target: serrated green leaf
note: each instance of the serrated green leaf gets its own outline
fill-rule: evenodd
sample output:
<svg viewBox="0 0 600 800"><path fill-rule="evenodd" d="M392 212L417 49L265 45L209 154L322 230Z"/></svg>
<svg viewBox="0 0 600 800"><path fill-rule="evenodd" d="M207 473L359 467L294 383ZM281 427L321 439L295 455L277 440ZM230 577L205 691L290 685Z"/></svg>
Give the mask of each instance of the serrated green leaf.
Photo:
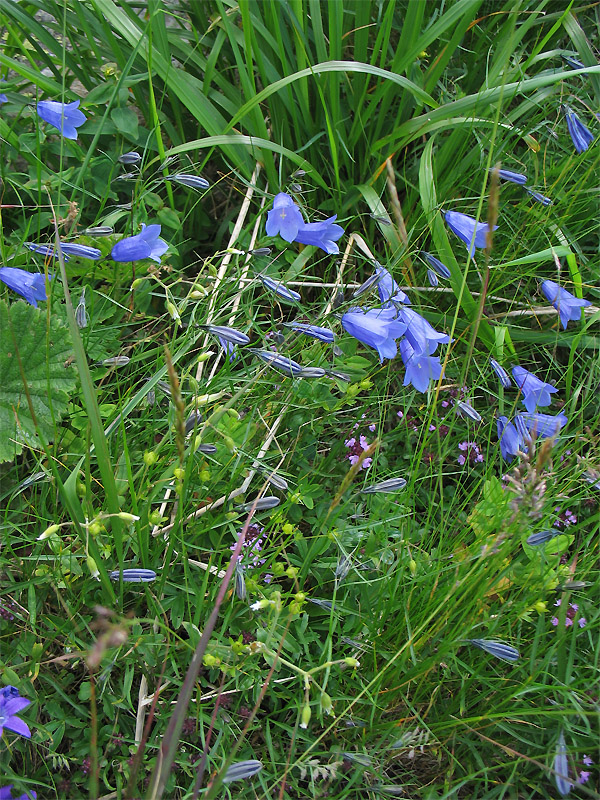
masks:
<svg viewBox="0 0 600 800"><path fill-rule="evenodd" d="M10 305L0 300L0 373L2 377L0 391L0 462L13 460L22 450L25 444L33 445L37 443L36 425L32 419L23 380L25 378L38 429L46 441L52 441L55 433L55 425L66 411L76 383L72 369L64 366L65 362L72 354L72 344L67 327L55 316L51 316L48 330L46 313L20 300Z"/></svg>

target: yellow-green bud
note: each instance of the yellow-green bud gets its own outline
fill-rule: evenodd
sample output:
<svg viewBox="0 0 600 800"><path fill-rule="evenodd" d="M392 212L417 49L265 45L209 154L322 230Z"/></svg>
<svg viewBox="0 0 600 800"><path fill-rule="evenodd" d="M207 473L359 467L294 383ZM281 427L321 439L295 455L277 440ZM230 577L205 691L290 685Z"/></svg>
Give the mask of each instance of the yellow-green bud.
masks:
<svg viewBox="0 0 600 800"><path fill-rule="evenodd" d="M294 595L294 599L298 602L301 603L305 601L306 599L306 594L303 592L299 592Z"/></svg>
<svg viewBox="0 0 600 800"><path fill-rule="evenodd" d="M294 527L291 523L287 522L289 523L284 524L282 530L283 534L287 536L291 535L294 531Z"/></svg>
<svg viewBox="0 0 600 800"><path fill-rule="evenodd" d="M356 668L358 667L360 663L356 658L350 657L346 657L344 660L346 664L350 667Z"/></svg>
<svg viewBox="0 0 600 800"><path fill-rule="evenodd" d="M415 560L411 558L408 563L409 569L410 571L413 576L416 574L417 570L417 564Z"/></svg>
<svg viewBox="0 0 600 800"><path fill-rule="evenodd" d="M60 529L60 526L56 524L53 524L43 531L37 539L39 541L44 540L50 537Z"/></svg>
<svg viewBox="0 0 600 800"><path fill-rule="evenodd" d="M158 454L153 451L144 451L143 458L144 462L147 466L151 466L157 462L158 458Z"/></svg>
<svg viewBox="0 0 600 800"><path fill-rule="evenodd" d="M534 604L533 608L539 613L543 613L547 611L547 603L543 601L538 601Z"/></svg>
<svg viewBox="0 0 600 800"><path fill-rule="evenodd" d="M154 510L149 516L149 520L150 524L154 525L158 525L162 523L166 518L163 518L158 510Z"/></svg>
<svg viewBox="0 0 600 800"><path fill-rule="evenodd" d="M173 470L173 474L174 476L177 480L182 481L185 475L185 471L183 468L179 467L175 467Z"/></svg>
<svg viewBox="0 0 600 800"><path fill-rule="evenodd" d="M282 562L274 562L271 567L272 572L275 577L281 577L285 572L285 564Z"/></svg>
<svg viewBox="0 0 600 800"><path fill-rule="evenodd" d="M235 444L233 440L230 436L225 436L223 440L224 444L231 453L235 453Z"/></svg>
<svg viewBox="0 0 600 800"><path fill-rule="evenodd" d="M211 474L209 470L201 470L199 474L199 478L202 483L207 483L210 479L211 478Z"/></svg>
<svg viewBox="0 0 600 800"><path fill-rule="evenodd" d="M301 604L295 601L292 601L289 606L289 610L291 614L295 615L301 613L302 608Z"/></svg>
<svg viewBox="0 0 600 800"><path fill-rule="evenodd" d="M332 714L332 701L330 696L326 692L322 692L321 695L320 702L321 708L324 713L328 715Z"/></svg>
<svg viewBox="0 0 600 800"><path fill-rule="evenodd" d="M213 354L211 351L205 351L201 353L200 353L197 358L197 363L202 363L208 360Z"/></svg>
<svg viewBox="0 0 600 800"><path fill-rule="evenodd" d="M93 522L89 524L88 529L89 533L93 536L97 536L102 530L102 526L97 522Z"/></svg>
<svg viewBox="0 0 600 800"><path fill-rule="evenodd" d="M165 304L167 310L172 318L179 324L181 324L180 316L177 308L171 301L167 300Z"/></svg>
<svg viewBox="0 0 600 800"><path fill-rule="evenodd" d="M145 282L145 278L136 278L131 285L131 290L134 290L138 288Z"/></svg>
<svg viewBox="0 0 600 800"><path fill-rule="evenodd" d="M217 271L215 266L211 263L209 263L208 266L208 271L210 276L213 277L217 277Z"/></svg>
<svg viewBox="0 0 600 800"><path fill-rule="evenodd" d="M285 573L288 578L293 579L297 576L298 572L298 568L291 566L286 569Z"/></svg>
<svg viewBox="0 0 600 800"><path fill-rule="evenodd" d="M203 299L206 295L207 294L203 291L198 290L194 290L189 294L190 298L194 300L199 299Z"/></svg>
<svg viewBox="0 0 600 800"><path fill-rule="evenodd" d="M89 570L92 578L96 578L100 574L97 566L95 561L89 554L86 558L86 563Z"/></svg>
<svg viewBox="0 0 600 800"><path fill-rule="evenodd" d="M126 512L119 512L117 516L122 520L126 522L132 523L140 519L140 517Z"/></svg>
<svg viewBox="0 0 600 800"><path fill-rule="evenodd" d="M358 384L352 384L347 387L346 394L348 396L351 398L356 397L360 391L360 388Z"/></svg>
<svg viewBox="0 0 600 800"><path fill-rule="evenodd" d="M85 484L81 481L77 481L76 484L76 492L77 496L81 498L85 497L86 493L86 488Z"/></svg>
<svg viewBox="0 0 600 800"><path fill-rule="evenodd" d="M311 718L311 710L310 706L307 702L303 708L301 713L301 717L300 728L306 729L307 728Z"/></svg>
<svg viewBox="0 0 600 800"><path fill-rule="evenodd" d="M203 658L203 662L204 666L209 667L213 667L217 665L217 663L218 659L214 656L210 654L205 654Z"/></svg>
<svg viewBox="0 0 600 800"><path fill-rule="evenodd" d="M364 390L368 390L372 388L373 386L373 382L369 379L368 378L360 381L359 385L360 389Z"/></svg>

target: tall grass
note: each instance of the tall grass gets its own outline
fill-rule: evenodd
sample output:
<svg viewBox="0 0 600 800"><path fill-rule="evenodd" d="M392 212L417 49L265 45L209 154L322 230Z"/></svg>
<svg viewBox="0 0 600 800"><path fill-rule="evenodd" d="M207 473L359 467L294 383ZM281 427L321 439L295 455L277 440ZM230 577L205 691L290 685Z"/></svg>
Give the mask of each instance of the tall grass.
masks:
<svg viewBox="0 0 600 800"><path fill-rule="evenodd" d="M598 613L599 350L597 185L598 145L576 154L561 107L568 103L596 135L600 82L596 9L542 2L406 2L286 0L219 2L0 0L1 66L8 102L0 107L1 264L36 271L44 262L22 245L70 237L108 253L117 239L157 222L171 248L160 264L77 260L46 266L58 274L35 329L48 362L46 374L25 389L10 360L19 342L2 329L0 413L13 424L41 391L50 397L53 436L40 424L1 468L0 632L2 679L34 702L23 714L34 732L29 742L5 731L0 756L7 783L43 797L299 797L531 798L555 796L558 737L564 732L573 795L598 797L598 765L584 766L597 741ZM338 316L358 303L373 307L377 294L352 301L352 291L373 272L373 258L385 265L430 323L453 339L442 351L443 376L421 395L405 385L401 358L385 362L342 330ZM563 411L570 421L556 441L539 441L510 465L501 458L495 419L521 409L517 391L502 388L489 364L490 355L506 367L519 363L558 388L551 412ZM337 257L265 236L265 217L278 191L290 192L312 221L336 214L346 232ZM250 335L253 348L276 347L303 365L346 372L351 380L284 377L242 347L229 359L203 325L230 325ZM36 116L33 104L41 98L81 102L88 119L74 142L61 138ZM492 246L471 257L442 219L448 209L497 222ZM537 285L551 279L594 304L564 332ZM54 341L68 336L73 355L63 365L76 389L58 396L51 379ZM295 318L334 328L337 350L281 325ZM553 200L547 207L489 172L497 165L528 175L528 186ZM303 297L295 308L266 293L258 274L281 279ZM155 570L157 580L143 585L109 580L110 571L132 567ZM422 250L436 254L452 274L436 288L427 282ZM504 641L519 651L518 661L503 661L468 640ZM263 763L255 777L223 783L229 765L250 759ZM202 174L212 183L205 194L163 179L172 173ZM396 494L364 494L361 488L393 476L404 476L408 486ZM348 441L367 438L372 465L350 465ZM530 533L556 527L564 534L538 551L525 543ZM78 329L73 308L85 286L89 326ZM241 508L264 494L281 498L273 511ZM121 165L118 156L133 149L143 157L139 169ZM456 412L461 398L479 410L479 424ZM15 326L19 301L7 290L1 297ZM99 239L84 231L98 225L115 228L114 235ZM564 53L583 62L585 70L567 67ZM105 360L127 355L124 367Z"/></svg>

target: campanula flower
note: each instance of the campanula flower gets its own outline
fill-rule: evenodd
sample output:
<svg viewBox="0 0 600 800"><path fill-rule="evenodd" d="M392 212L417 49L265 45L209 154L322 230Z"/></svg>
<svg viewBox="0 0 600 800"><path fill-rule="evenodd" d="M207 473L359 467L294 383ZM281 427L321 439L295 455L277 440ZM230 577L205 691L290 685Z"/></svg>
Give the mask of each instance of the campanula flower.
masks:
<svg viewBox="0 0 600 800"><path fill-rule="evenodd" d="M512 182L519 185L524 185L527 181L527 176L523 174L501 169L497 169L500 179L507 181ZM495 168L489 169L490 173L494 172Z"/></svg>
<svg viewBox="0 0 600 800"><path fill-rule="evenodd" d="M86 229L82 233L89 236L101 237L108 236L114 234L114 228L110 226L93 226Z"/></svg>
<svg viewBox="0 0 600 800"><path fill-rule="evenodd" d="M518 660L520 656L520 652L513 647L499 641L483 639L468 639L467 642L485 651L499 659L512 662Z"/></svg>
<svg viewBox="0 0 600 800"><path fill-rule="evenodd" d="M264 275L257 275L266 288L274 293L281 299L285 301L294 303L300 301L301 297L299 293L292 290L287 287L281 282Z"/></svg>
<svg viewBox="0 0 600 800"><path fill-rule="evenodd" d="M566 746L563 731L561 730L558 738L553 766L555 782L558 790L561 795L565 797L569 794L572 787L572 782L568 779L569 771Z"/></svg>
<svg viewBox="0 0 600 800"><path fill-rule="evenodd" d="M29 699L20 696L19 690L15 687L9 685L0 689L0 736L4 728L27 738L31 737L29 726L16 715L29 706L31 702Z"/></svg>
<svg viewBox="0 0 600 800"><path fill-rule="evenodd" d="M561 54L563 59L570 68L575 69L582 69L586 66L579 60L570 56L565 54ZM582 73L585 74L587 73Z"/></svg>
<svg viewBox="0 0 600 800"><path fill-rule="evenodd" d="M8 99L6 94L2 93L0 93L0 105L8 102Z"/></svg>
<svg viewBox="0 0 600 800"><path fill-rule="evenodd" d="M246 760L230 765L223 778L223 783L229 783L238 780L245 780L255 775L262 770L263 766L262 762L257 760Z"/></svg>
<svg viewBox="0 0 600 800"><path fill-rule="evenodd" d="M319 247L329 254L335 254L339 253L339 248L336 242L344 234L344 229L339 225L334 223L338 215L334 215L323 221L311 223L303 223L300 227L293 241L306 245L310 245Z"/></svg>
<svg viewBox="0 0 600 800"><path fill-rule="evenodd" d="M292 243L295 239L299 229L304 223L301 212L291 196L285 193L278 193L274 198L272 210L267 215L266 232L268 236L274 236L279 235L286 241Z"/></svg>
<svg viewBox="0 0 600 800"><path fill-rule="evenodd" d="M471 405L466 402L458 400L456 403L456 409L459 414L464 417L468 418L477 423L482 421L482 417Z"/></svg>
<svg viewBox="0 0 600 800"><path fill-rule="evenodd" d="M385 358L390 359L395 357L397 353L396 339L404 333L407 325L396 319L396 312L394 308L386 309L372 309L366 312L359 308L353 308L342 316L341 322L344 329L353 336L364 344L377 350L381 364Z"/></svg>
<svg viewBox="0 0 600 800"><path fill-rule="evenodd" d="M362 493L391 493L406 488L407 482L404 478L398 477L396 478L392 478L373 484L362 489Z"/></svg>
<svg viewBox="0 0 600 800"><path fill-rule="evenodd" d="M441 261L431 254L423 250L421 253L422 256L432 269L441 277L448 280L451 276L451 272Z"/></svg>
<svg viewBox="0 0 600 800"><path fill-rule="evenodd" d="M327 343L333 343L335 338L335 333L326 328L320 327L314 325L296 322L292 322L290 323L284 323L285 326L302 333L306 335Z"/></svg>
<svg viewBox="0 0 600 800"><path fill-rule="evenodd" d="M162 255L168 250L168 244L163 240L159 238L161 227L160 223L147 226L142 223L142 230L139 234L123 239L115 244L111 251L110 257L115 261L120 262L124 262L135 261L149 258L159 263Z"/></svg>
<svg viewBox="0 0 600 800"><path fill-rule="evenodd" d="M545 206L549 206L553 204L552 199L540 193L527 188L525 189L531 197L538 202Z"/></svg>
<svg viewBox="0 0 600 800"><path fill-rule="evenodd" d="M540 531L531 534L526 540L526 544L530 546L540 546L550 541L557 536L560 535L560 531L556 529Z"/></svg>
<svg viewBox="0 0 600 800"><path fill-rule="evenodd" d="M136 165L142 160L142 156L138 153L134 151L130 151L125 153L118 157L119 162L125 165Z"/></svg>
<svg viewBox="0 0 600 800"><path fill-rule="evenodd" d="M519 412L515 416L515 425L520 434L525 438L531 438L531 434L539 438L549 438L558 435L560 431L567 423L568 419L564 414L552 415L543 414L538 412L530 413Z"/></svg>
<svg viewBox="0 0 600 800"><path fill-rule="evenodd" d="M218 337L233 344L242 345L248 344L250 342L250 338L244 333L230 327L210 324L205 326L208 331L209 332Z"/></svg>
<svg viewBox="0 0 600 800"><path fill-rule="evenodd" d="M196 189L201 190L207 190L210 186L210 182L201 177L190 174L177 174L167 176L163 179L170 181Z"/></svg>
<svg viewBox="0 0 600 800"><path fill-rule="evenodd" d="M0 788L0 800L29 800L32 798L37 799L37 793L32 790L28 790L28 793L24 793L16 796L13 792L13 785L11 784Z"/></svg>
<svg viewBox="0 0 600 800"><path fill-rule="evenodd" d="M534 412L537 406L545 406L550 405L551 401L550 395L558 391L555 387L539 379L529 371L519 366L515 366L512 371L513 377L523 396L522 402L530 413Z"/></svg>
<svg viewBox="0 0 600 800"><path fill-rule="evenodd" d="M503 459L510 462L517 456L518 452L526 452L527 449L522 436L513 423L509 422L507 416L500 416L497 421L497 432Z"/></svg>
<svg viewBox="0 0 600 800"><path fill-rule="evenodd" d="M422 393L427 391L430 381L434 381L438 380L442 372L442 368L439 357L429 355L425 352L416 352L407 338L400 340L400 353L406 369L403 385L407 386L411 383L415 389Z"/></svg>
<svg viewBox="0 0 600 800"><path fill-rule="evenodd" d="M65 104L60 102L51 101L41 101L37 103L37 113L40 118L58 129L65 138L77 140L77 132L76 128L85 123L87 118L79 109L80 100Z"/></svg>
<svg viewBox="0 0 600 800"><path fill-rule="evenodd" d="M275 352L259 350L251 348L251 351L270 366L283 372L289 376L297 376L302 370L302 366L287 356L283 356Z"/></svg>
<svg viewBox="0 0 600 800"><path fill-rule="evenodd" d="M427 320L411 308L403 306L399 311L398 317L406 324L406 337L417 354L433 355L439 343L447 343L451 341L449 336L435 330Z"/></svg>
<svg viewBox="0 0 600 800"><path fill-rule="evenodd" d="M494 359L490 358L490 363L499 380L503 387L508 388L512 387L512 382L509 375L503 367Z"/></svg>
<svg viewBox="0 0 600 800"><path fill-rule="evenodd" d="M566 330L569 320L577 321L581 319L581 308L591 305L591 301L579 299L553 281L546 280L541 283L542 291L549 302L558 310L562 326Z"/></svg>
<svg viewBox="0 0 600 800"><path fill-rule="evenodd" d="M356 299L371 289L374 285L380 281L380 275L377 271L368 278L354 291L352 295L352 299Z"/></svg>
<svg viewBox="0 0 600 800"><path fill-rule="evenodd" d="M568 130L576 150L579 154L587 150L594 139L594 136L588 128L584 125L576 114L569 107L565 107L565 114L567 122Z"/></svg>
<svg viewBox="0 0 600 800"><path fill-rule="evenodd" d="M274 496L264 496L262 497L239 506L237 510L243 513L249 513L254 507L254 510L270 510L276 507L281 503L280 499Z"/></svg>
<svg viewBox="0 0 600 800"><path fill-rule="evenodd" d="M84 288L80 297L75 313L76 323L79 329L83 329L87 327L89 323L89 317L87 313L86 307L85 294L85 288Z"/></svg>
<svg viewBox="0 0 600 800"><path fill-rule="evenodd" d="M8 287L22 296L29 303L37 308L37 301L47 301L46 291L45 278L44 273L32 273L18 268L4 267L0 267L0 281L4 282ZM49 281L53 276L49 275Z"/></svg>
<svg viewBox="0 0 600 800"><path fill-rule="evenodd" d="M445 212L445 220L448 226L456 236L462 240L468 247L469 254L472 258L476 248L485 248L487 245L487 234L489 227L487 222L479 222L473 218L460 212L452 211ZM496 230L499 226L495 225L492 230Z"/></svg>
<svg viewBox="0 0 600 800"><path fill-rule="evenodd" d="M406 293L402 291L388 270L384 268L381 264L376 264L376 273L379 277L378 286L378 292L381 302L385 304L410 304L410 300Z"/></svg>
<svg viewBox="0 0 600 800"><path fill-rule="evenodd" d="M123 582L130 582L135 583L156 581L157 576L156 572L148 569L143 569L133 568L131 569L115 570L110 573L110 579L114 581L119 581L121 575Z"/></svg>
<svg viewBox="0 0 600 800"><path fill-rule="evenodd" d="M438 277L436 273L433 269L427 269L427 276L429 284L434 288L439 287L439 281Z"/></svg>
<svg viewBox="0 0 600 800"><path fill-rule="evenodd" d="M218 336L219 342L224 352L225 356L229 358L231 361L235 360L237 356L236 349L236 345L229 339L227 339L222 336Z"/></svg>

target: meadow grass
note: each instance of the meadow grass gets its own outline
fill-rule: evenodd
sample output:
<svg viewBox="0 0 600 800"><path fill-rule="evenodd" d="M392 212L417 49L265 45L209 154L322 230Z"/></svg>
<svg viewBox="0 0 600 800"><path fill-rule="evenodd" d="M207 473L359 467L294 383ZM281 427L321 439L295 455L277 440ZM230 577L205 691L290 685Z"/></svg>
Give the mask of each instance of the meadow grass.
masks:
<svg viewBox="0 0 600 800"><path fill-rule="evenodd" d="M598 553L600 470L598 191L600 80L597 6L538 1L214 0L0 0L2 103L0 107L0 266L44 273L48 298L35 309L0 283L0 499L0 678L32 703L20 713L31 729L31 739L4 728L0 749L3 783L21 797L54 798L493 798L598 797ZM357 299L352 294L382 264L428 322L452 340L437 349L442 374L423 393L406 384L403 358L383 359L349 333L344 316L352 307L380 307L377 283ZM524 394L499 382L490 357L508 370L517 363L557 388L547 413L569 418L559 436L522 441L517 457L502 459L497 418L515 419ZM265 222L277 192L288 193L311 223L337 214L339 255L266 234ZM169 251L154 260L115 261L120 239L139 234L142 224L159 224ZM37 100L79 100L87 120L70 140L35 113ZM453 210L499 227L473 257L443 220ZM564 331L557 311L539 289L547 279L592 302ZM567 105L596 138L579 154L566 127ZM324 374L287 375L255 351L277 353ZM228 355L209 325L230 326L251 339ZM335 344L313 339L283 324L294 320L334 330ZM63 257L58 242L98 247L103 258ZM450 277L429 280L423 250L443 261ZM301 295L294 303L267 289L262 275ZM182 173L206 178L208 190L165 178ZM499 168L528 175L526 188L498 178ZM394 477L407 482L394 492L363 490ZM148 582L121 580L128 568L156 573ZM57 258L33 252L24 243L54 246ZM558 534L539 546L526 541L546 529Z"/></svg>

